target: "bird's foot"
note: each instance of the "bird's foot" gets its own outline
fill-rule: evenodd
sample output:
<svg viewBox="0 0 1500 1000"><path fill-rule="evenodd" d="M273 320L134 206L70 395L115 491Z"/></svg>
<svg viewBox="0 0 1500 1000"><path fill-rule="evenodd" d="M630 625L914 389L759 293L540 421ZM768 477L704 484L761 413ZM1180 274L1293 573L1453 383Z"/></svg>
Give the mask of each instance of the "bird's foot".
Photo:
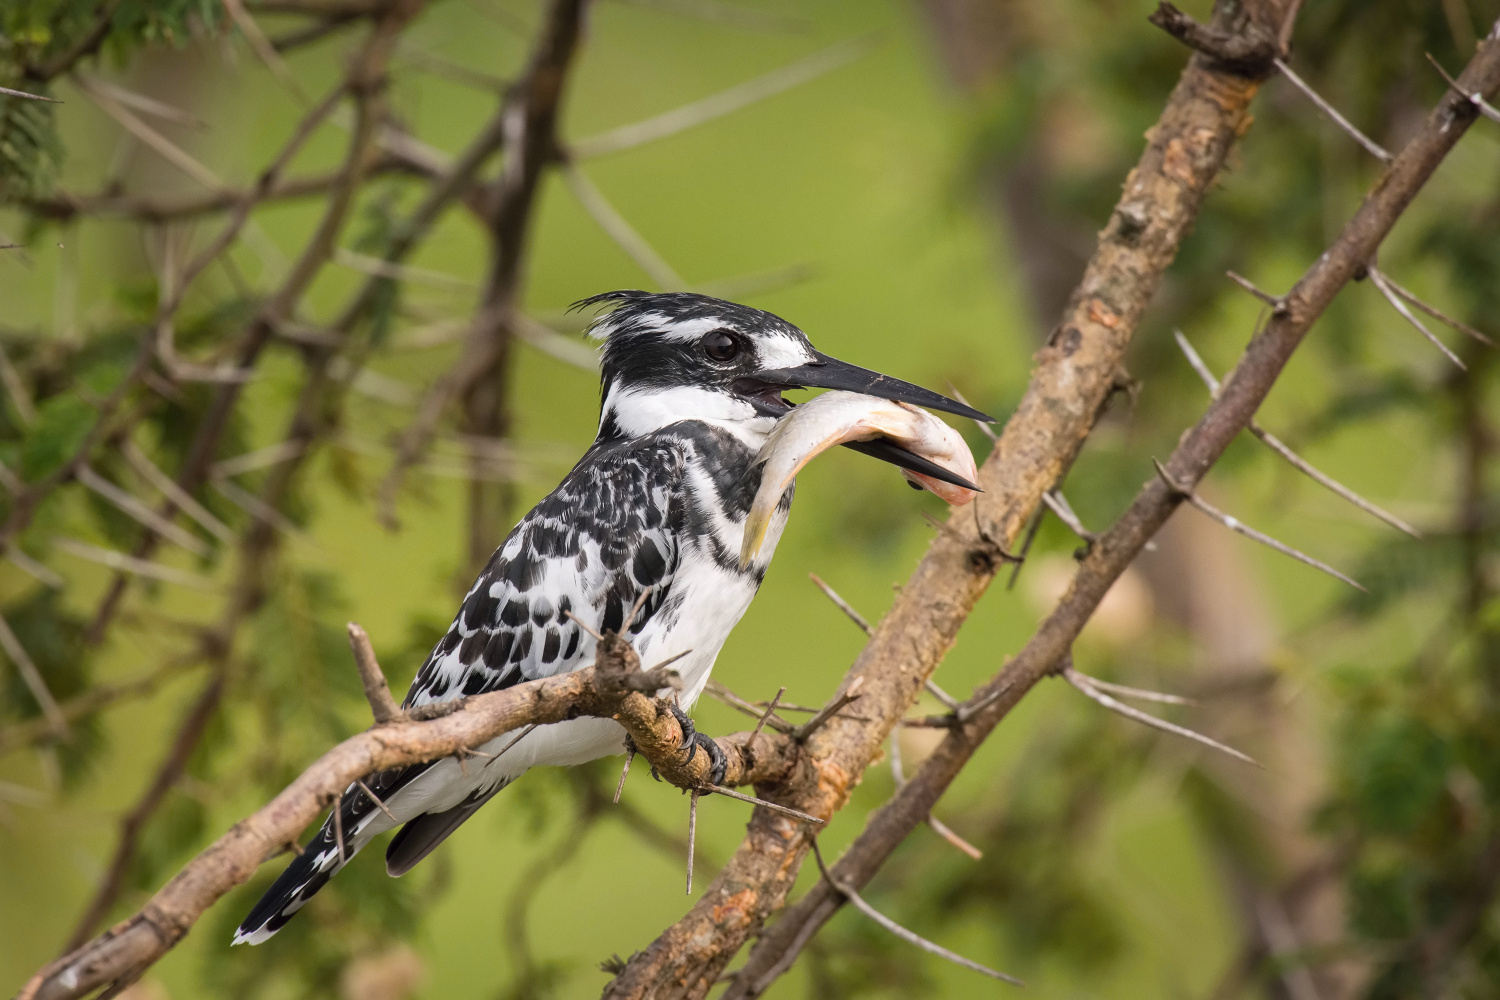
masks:
<svg viewBox="0 0 1500 1000"><path fill-rule="evenodd" d="M687 751L687 761L691 762L693 756L698 748L702 748L708 756L710 763L710 783L717 786L723 783L728 765L728 758L714 739L697 731L691 719L675 704L669 705L683 732L683 741L678 748Z"/></svg>

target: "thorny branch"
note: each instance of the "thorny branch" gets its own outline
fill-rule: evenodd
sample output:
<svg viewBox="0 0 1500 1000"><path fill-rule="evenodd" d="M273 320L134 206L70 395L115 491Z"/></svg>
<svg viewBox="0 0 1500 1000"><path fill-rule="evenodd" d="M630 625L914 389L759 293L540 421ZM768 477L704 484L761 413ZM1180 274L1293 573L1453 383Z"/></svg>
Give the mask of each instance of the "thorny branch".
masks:
<svg viewBox="0 0 1500 1000"><path fill-rule="evenodd" d="M347 740L325 753L270 803L236 825L185 866L140 912L38 972L22 991L18 1000L60 1000L84 995L101 986L137 974L172 948L214 900L251 877L262 862L284 851L319 814L324 805L373 771L460 754L508 732L586 715L617 720L663 779L686 790L705 791L713 764L694 744L684 753L683 731L666 700L652 696L674 685L675 673L661 667L645 672L630 644L611 632L600 642L594 666L500 691L423 707ZM726 759L725 784L777 784L807 764L799 742L783 735L741 733L717 740Z"/></svg>
<svg viewBox="0 0 1500 1000"><path fill-rule="evenodd" d="M1254 415L1297 346L1340 290L1360 275L1397 219L1480 113L1465 94L1489 94L1500 87L1500 26L1499 22L1460 77L1461 92L1446 95L1378 181L1339 237L1281 300L1285 306L1256 334L1203 417L1186 433L1164 468L1178 487L1194 488ZM990 698L990 703L949 734L900 792L876 813L832 871L840 883L857 889L867 883L894 849L922 819L988 735L1030 689L1065 663L1074 640L1107 591L1182 501L1182 492L1156 476L1147 481L1127 512L1090 548L1066 593L1026 645L993 680L976 691L971 702ZM820 884L789 910L758 943L727 997L755 996L794 961L797 951L843 902L836 891Z"/></svg>
<svg viewBox="0 0 1500 1000"><path fill-rule="evenodd" d="M1206 56L1193 56L1155 128L1066 311L1041 353L1026 394L980 472L981 498L954 516L934 542L846 678L863 677L860 719L835 718L807 741L821 780L792 789L777 789L776 798L820 817L837 812L938 664L1040 503L1041 495L1059 483L1117 383L1132 334L1233 144L1244 129L1258 80L1225 69ZM802 830L765 810L758 810L738 851L688 914L632 960L606 990L607 997L701 997L718 979L730 959L784 901L809 846ZM782 921L768 931L729 993L736 996L755 995L754 984L770 973L799 929ZM1280 28L1282 5L1219 4L1212 26L1220 32ZM758 957L774 940L781 951L767 962ZM858 889L865 881L843 880Z"/></svg>

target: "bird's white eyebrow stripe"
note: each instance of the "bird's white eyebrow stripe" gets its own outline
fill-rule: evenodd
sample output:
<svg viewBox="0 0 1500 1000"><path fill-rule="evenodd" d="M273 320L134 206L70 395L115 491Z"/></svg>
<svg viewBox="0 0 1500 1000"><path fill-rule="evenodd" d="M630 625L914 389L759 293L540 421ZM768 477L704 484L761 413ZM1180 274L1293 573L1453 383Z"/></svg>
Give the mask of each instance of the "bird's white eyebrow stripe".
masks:
<svg viewBox="0 0 1500 1000"><path fill-rule="evenodd" d="M682 342L693 341L710 331L734 327L721 317L704 317L676 321L657 312L641 317L640 325L657 327L660 338L664 340Z"/></svg>

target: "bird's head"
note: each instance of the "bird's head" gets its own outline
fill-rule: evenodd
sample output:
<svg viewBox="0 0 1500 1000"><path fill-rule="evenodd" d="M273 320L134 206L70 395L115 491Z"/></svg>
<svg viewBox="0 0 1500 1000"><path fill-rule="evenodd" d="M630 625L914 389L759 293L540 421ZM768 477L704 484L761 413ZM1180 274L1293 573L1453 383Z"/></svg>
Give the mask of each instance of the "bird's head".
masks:
<svg viewBox="0 0 1500 1000"><path fill-rule="evenodd" d="M600 437L640 436L681 420L697 419L723 426L756 448L778 418L795 405L781 397L784 390L802 388L844 389L988 421L992 419L975 409L918 386L849 364L817 351L801 330L771 313L700 294L617 291L594 296L576 303L574 308L602 305L614 307L591 324L590 335L602 341ZM875 455L879 446L858 449Z"/></svg>

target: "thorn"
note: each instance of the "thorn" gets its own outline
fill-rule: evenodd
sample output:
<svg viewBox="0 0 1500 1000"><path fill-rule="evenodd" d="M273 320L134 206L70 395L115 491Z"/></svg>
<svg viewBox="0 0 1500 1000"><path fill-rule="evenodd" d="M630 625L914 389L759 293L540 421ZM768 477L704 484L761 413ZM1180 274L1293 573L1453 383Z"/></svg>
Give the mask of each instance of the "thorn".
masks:
<svg viewBox="0 0 1500 1000"><path fill-rule="evenodd" d="M627 749L626 759L613 797L613 804L619 804L626 779L630 771L636 751L633 746Z"/></svg>
<svg viewBox="0 0 1500 1000"><path fill-rule="evenodd" d="M507 744L494 754L492 759L502 756L538 727L539 724L530 724L525 727L512 739Z"/></svg>
<svg viewBox="0 0 1500 1000"><path fill-rule="evenodd" d="M867 620L815 573L810 572L809 577L820 590L847 616L868 636L873 634L873 629Z"/></svg>
<svg viewBox="0 0 1500 1000"><path fill-rule="evenodd" d="M1016 986L1025 986L1021 980L977 963L930 941L907 929L879 912L850 887L835 880L824 861L816 838L812 838L812 848L819 868L825 880L863 914L894 935L927 952L967 969Z"/></svg>
<svg viewBox="0 0 1500 1000"><path fill-rule="evenodd" d="M1091 679L1075 670L1071 665L1071 656L1064 660L1062 674L1069 684L1096 703L1126 717L1156 729L1183 737L1220 751L1251 765L1261 767L1259 763L1244 753L1192 730L1163 720L1126 705L1093 686Z"/></svg>
<svg viewBox="0 0 1500 1000"><path fill-rule="evenodd" d="M690 805L687 842L687 857L686 894L690 896L692 891L693 874L697 817L697 806L699 793L696 789L690 792Z"/></svg>
<svg viewBox="0 0 1500 1000"><path fill-rule="evenodd" d="M1219 510L1200 498L1197 494L1174 482L1160 462L1153 459L1158 473L1167 484L1194 507L1231 530L1246 536L1274 550L1322 571L1359 590L1368 593L1367 588L1351 578L1330 566L1244 524L1237 519Z"/></svg>
<svg viewBox="0 0 1500 1000"><path fill-rule="evenodd" d="M1329 490L1385 523L1415 538L1421 539L1421 533L1399 518L1360 496L1305 461L1274 435L1264 429L1252 418L1247 426L1250 432L1290 464ZM1209 388L1212 397L1217 397L1220 383L1180 331L1174 331L1177 343L1187 357L1190 364Z"/></svg>
<svg viewBox="0 0 1500 1000"><path fill-rule="evenodd" d="M1392 162L1394 156L1359 130L1294 72L1290 68L1280 57L1273 59L1273 63L1290 82L1306 96L1321 110L1364 148L1382 162L1388 164Z"/></svg>
<svg viewBox="0 0 1500 1000"><path fill-rule="evenodd" d="M1043 510L1039 507L1033 514L1019 554L1020 558L1015 562L1006 585L1007 591L1013 590L1030 549L1038 534L1042 521Z"/></svg>
<svg viewBox="0 0 1500 1000"><path fill-rule="evenodd" d="M752 744L773 714L786 690L786 686L781 686L757 722L746 744Z"/></svg>
<svg viewBox="0 0 1500 1000"><path fill-rule="evenodd" d="M1059 489L1053 489L1042 494L1042 501L1073 533L1090 545L1097 541L1099 535L1086 529Z"/></svg>
<svg viewBox="0 0 1500 1000"><path fill-rule="evenodd" d="M1372 282L1392 306L1399 313L1454 364L1462 370L1467 370L1467 365L1428 328L1395 293L1384 276L1373 264L1367 268L1368 275Z"/></svg>
<svg viewBox="0 0 1500 1000"><path fill-rule="evenodd" d="M1270 306L1276 315L1286 314L1287 307L1284 299L1272 295L1262 290L1247 279L1232 270L1228 270L1225 275L1253 296Z"/></svg>
<svg viewBox="0 0 1500 1000"><path fill-rule="evenodd" d="M1500 111L1485 101L1479 92L1466 92L1459 84L1437 61L1430 53L1426 53L1426 57L1451 88L1468 99L1486 117L1493 121L1500 122Z"/></svg>
<svg viewBox="0 0 1500 1000"><path fill-rule="evenodd" d="M1398 295L1431 317L1471 337L1481 343L1492 348L1496 346L1495 341L1486 334L1474 327L1448 316L1424 301L1392 279L1389 275L1382 272L1383 279Z"/></svg>
<svg viewBox="0 0 1500 1000"><path fill-rule="evenodd" d="M981 433L993 444L998 443L999 437L990 425L974 418L974 423ZM967 406L973 406L950 380L948 387L953 398Z"/></svg>
<svg viewBox="0 0 1500 1000"><path fill-rule="evenodd" d="M848 704L860 697L858 693L864 682L864 676L858 676L851 682L846 690L827 705L816 715L806 723L796 729L792 736L800 742L805 740Z"/></svg>
<svg viewBox="0 0 1500 1000"><path fill-rule="evenodd" d="M299 857L305 854L305 850L295 839L287 842L287 848L294 854Z"/></svg>
<svg viewBox="0 0 1500 1000"><path fill-rule="evenodd" d="M699 788L700 793L709 793L723 795L731 798L767 808L804 821L821 825L826 823L826 821L810 814L787 806L720 786L706 786Z"/></svg>
<svg viewBox="0 0 1500 1000"><path fill-rule="evenodd" d="M52 98L19 90L4 87L0 87L0 94L49 103L63 103L62 101ZM19 245L13 244L8 244L0 248L1 249L6 249Z"/></svg>
<svg viewBox="0 0 1500 1000"><path fill-rule="evenodd" d="M765 705L755 705L745 700L717 681L710 679L705 686L705 692L725 704L752 718L760 718ZM791 733L796 727L778 716L771 715L767 724L778 732L785 734ZM781 708L789 710L802 710L800 706L793 706L782 704Z"/></svg>
<svg viewBox="0 0 1500 1000"><path fill-rule="evenodd" d="M335 796L333 802L333 821L338 854L338 859L340 866L346 862L346 852L343 831L341 812L341 797Z"/></svg>
<svg viewBox="0 0 1500 1000"><path fill-rule="evenodd" d="M356 779L356 783L368 798L383 812L394 822L400 823L398 819L387 806L369 787L362 779Z"/></svg>
<svg viewBox="0 0 1500 1000"><path fill-rule="evenodd" d="M982 860L983 852L971 844L929 812L926 821L933 831L953 846L976 861Z"/></svg>
<svg viewBox="0 0 1500 1000"><path fill-rule="evenodd" d="M636 616L640 610L653 588L649 586L644 588L633 604L628 615L625 618L617 634L623 636L634 622Z"/></svg>
<svg viewBox="0 0 1500 1000"><path fill-rule="evenodd" d="M935 681L929 679L923 683L926 690L951 711L956 712L960 705L958 700L938 686Z"/></svg>
<svg viewBox="0 0 1500 1000"><path fill-rule="evenodd" d="M567 617L571 619L584 631L597 641L602 641L602 635L593 628L579 618L570 610L563 612Z"/></svg>
<svg viewBox="0 0 1500 1000"><path fill-rule="evenodd" d="M1098 689L1125 697L1166 704L1183 705L1198 705L1198 700L1187 697L1141 689L1105 681L1080 672L1079 676L1085 679L1087 683Z"/></svg>

